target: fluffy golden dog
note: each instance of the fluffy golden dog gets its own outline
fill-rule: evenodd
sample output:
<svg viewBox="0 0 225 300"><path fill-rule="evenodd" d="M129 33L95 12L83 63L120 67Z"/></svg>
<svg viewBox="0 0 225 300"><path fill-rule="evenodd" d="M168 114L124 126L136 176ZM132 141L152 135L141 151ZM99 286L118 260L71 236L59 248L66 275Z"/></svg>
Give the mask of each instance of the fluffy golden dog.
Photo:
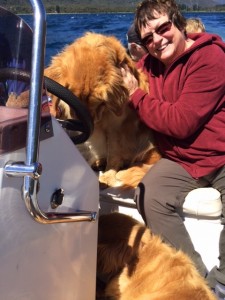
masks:
<svg viewBox="0 0 225 300"><path fill-rule="evenodd" d="M97 276L105 282L105 289L97 294L116 300L214 300L216 299L204 279L200 276L190 258L181 251L176 250L165 243L157 236L152 234L148 228L129 216L118 213L112 213L112 214L100 216L99 221L98 253L97 266Z"/></svg>
<svg viewBox="0 0 225 300"><path fill-rule="evenodd" d="M56 81L74 93L88 108L94 121L94 133L84 145L78 146L80 150L91 166L100 168L103 164L105 172L100 177L100 181L108 186L124 185L123 186L135 187L152 164L161 157L155 148L151 131L141 122L136 113L129 105L129 93L124 84L121 72L121 67L128 66L137 79L141 88L148 90L148 85L145 76L137 70L132 60L119 40L112 36L107 36L100 34L88 32L83 36L64 48L62 52L52 58L50 65L45 71L45 75ZM63 119L72 118L76 118L74 112L64 103L52 95L52 104L51 113L55 116ZM133 168L119 172L118 171L131 166ZM61 111L61 116L58 115L58 111Z"/></svg>

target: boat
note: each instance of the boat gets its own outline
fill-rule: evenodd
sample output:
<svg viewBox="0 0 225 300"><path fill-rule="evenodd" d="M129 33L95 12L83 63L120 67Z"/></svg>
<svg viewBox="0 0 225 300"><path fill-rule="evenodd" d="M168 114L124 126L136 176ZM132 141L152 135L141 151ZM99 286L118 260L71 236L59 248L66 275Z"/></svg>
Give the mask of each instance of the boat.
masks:
<svg viewBox="0 0 225 300"><path fill-rule="evenodd" d="M115 211L128 214L143 222L133 199L133 190L130 195L118 189L109 189L99 192L98 176L90 167L80 153L76 145L85 141L92 133L93 125L90 115L85 106L69 91L43 75L46 32L46 14L43 4L40 0L29 0L33 10L33 29L20 17L0 7L0 34L1 42L0 65L0 228L0 282L1 300L36 300L44 299L65 300L91 300L96 298L96 274L98 219L99 214ZM185 222L197 249L203 256L209 268L217 263L219 234L222 228L220 221L221 213L221 202L219 192L213 189L196 189L188 195L184 205ZM75 121L61 122L42 110L43 100L42 93L43 87L54 93L73 107L79 119ZM29 108L7 107L6 103L8 94L30 88ZM77 133L72 141L65 129L73 130Z"/></svg>

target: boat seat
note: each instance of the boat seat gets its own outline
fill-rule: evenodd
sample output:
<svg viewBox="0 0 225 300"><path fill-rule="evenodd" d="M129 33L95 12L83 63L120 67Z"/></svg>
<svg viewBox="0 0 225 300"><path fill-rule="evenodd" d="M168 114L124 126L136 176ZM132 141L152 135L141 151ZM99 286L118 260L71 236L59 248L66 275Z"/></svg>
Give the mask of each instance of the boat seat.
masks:
<svg viewBox="0 0 225 300"><path fill-rule="evenodd" d="M204 263L209 271L214 267L219 265L219 242L221 230L223 229L223 225L221 224L222 206L221 196L219 191L211 187L207 187L205 188L200 188L192 190L186 197L183 207L184 219L184 223L194 245L196 251L200 253Z"/></svg>
<svg viewBox="0 0 225 300"><path fill-rule="evenodd" d="M219 191L211 187L207 187L205 188L198 188L193 190L186 196L185 201L183 205L183 211L185 216L188 217L192 217L198 219L205 219L212 220L221 219L222 210L222 206L221 195Z"/></svg>
<svg viewBox="0 0 225 300"><path fill-rule="evenodd" d="M186 195L185 201L183 207L183 212L185 217L190 217L200 219L204 219L215 220L221 218L222 208L221 196L219 191L211 187L207 187L205 188L198 188L193 190ZM130 208L137 208L136 204L134 200L134 191L124 191L119 188L109 188L100 192L100 197L102 202L109 203L120 206Z"/></svg>

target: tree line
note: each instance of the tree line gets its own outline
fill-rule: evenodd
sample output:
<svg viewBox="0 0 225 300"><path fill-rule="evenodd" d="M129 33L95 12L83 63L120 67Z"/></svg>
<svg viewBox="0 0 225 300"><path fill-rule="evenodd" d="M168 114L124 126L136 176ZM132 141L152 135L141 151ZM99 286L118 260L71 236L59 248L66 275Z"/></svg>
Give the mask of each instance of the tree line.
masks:
<svg viewBox="0 0 225 300"><path fill-rule="evenodd" d="M122 0L81 0L43 0L44 5L47 13L88 13L111 12L134 12L137 5L140 1L126 0L120 1ZM32 13L32 8L29 1L21 0L0 0L0 5L9 10L17 14L27 14ZM181 11L187 12L188 11L225 11L225 5L214 5L214 2L212 0L212 7L204 7L198 4L193 4L191 7L184 3L179 4Z"/></svg>

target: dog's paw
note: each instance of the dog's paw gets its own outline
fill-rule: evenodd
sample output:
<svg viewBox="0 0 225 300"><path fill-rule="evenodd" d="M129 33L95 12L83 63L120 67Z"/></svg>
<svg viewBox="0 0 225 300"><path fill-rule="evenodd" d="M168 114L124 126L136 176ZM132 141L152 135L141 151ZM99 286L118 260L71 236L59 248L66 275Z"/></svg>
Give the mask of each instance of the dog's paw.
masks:
<svg viewBox="0 0 225 300"><path fill-rule="evenodd" d="M122 187L127 189L128 188L136 188L145 175L149 170L152 166L152 165L141 164L140 166L138 165L134 166L124 170L119 171L116 175L116 177L117 181L121 182Z"/></svg>
<svg viewBox="0 0 225 300"><path fill-rule="evenodd" d="M118 187L122 185L122 182L118 180L117 180L116 176L117 172L114 170L108 170L99 176L100 189L104 189L110 187Z"/></svg>
<svg viewBox="0 0 225 300"><path fill-rule="evenodd" d="M29 92L28 90L23 92L19 95L16 95L18 94L11 92L7 100L6 105L7 107L20 108L27 108L29 104Z"/></svg>

